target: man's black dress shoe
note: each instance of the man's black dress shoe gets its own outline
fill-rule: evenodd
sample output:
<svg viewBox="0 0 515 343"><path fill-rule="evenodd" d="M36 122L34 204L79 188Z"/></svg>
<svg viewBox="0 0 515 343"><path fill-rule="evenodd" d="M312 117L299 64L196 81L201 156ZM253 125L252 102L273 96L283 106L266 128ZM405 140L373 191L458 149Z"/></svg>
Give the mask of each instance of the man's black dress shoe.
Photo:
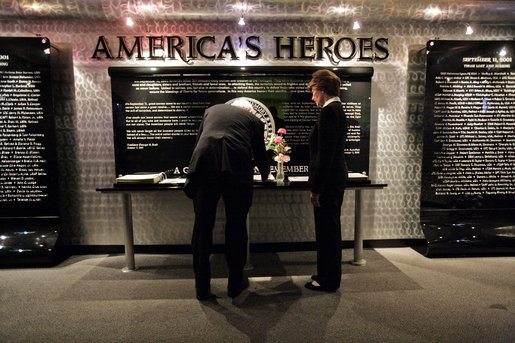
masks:
<svg viewBox="0 0 515 343"><path fill-rule="evenodd" d="M196 298L200 301L211 300L216 298L216 296L215 295L211 293L209 289L204 289L196 288Z"/></svg>
<svg viewBox="0 0 515 343"><path fill-rule="evenodd" d="M249 287L249 282L247 278L245 278L236 286L229 286L228 289L228 296L232 298L236 297L237 296L244 290Z"/></svg>
<svg viewBox="0 0 515 343"><path fill-rule="evenodd" d="M313 282L309 282L305 284L305 288L315 291L334 292L338 289L338 288L323 286L324 285L317 286L312 283Z"/></svg>
<svg viewBox="0 0 515 343"><path fill-rule="evenodd" d="M201 295L197 294L197 296L196 296L199 301L204 301L217 299L216 298L215 294L209 293L205 295Z"/></svg>

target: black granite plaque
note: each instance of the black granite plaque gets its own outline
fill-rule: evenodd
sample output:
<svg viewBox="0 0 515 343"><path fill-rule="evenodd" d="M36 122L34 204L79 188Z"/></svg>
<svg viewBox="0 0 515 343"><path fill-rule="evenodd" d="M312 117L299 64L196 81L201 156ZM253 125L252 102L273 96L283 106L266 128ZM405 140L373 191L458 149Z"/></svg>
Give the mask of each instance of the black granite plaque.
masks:
<svg viewBox="0 0 515 343"><path fill-rule="evenodd" d="M264 136L268 140L280 127L287 130L286 139L292 148L291 161L284 166L290 175L306 175L309 162L308 136L320 110L316 107L306 86L316 68L259 67L247 68L243 71L239 68L113 68L109 69L112 81L113 118L115 140L116 174L121 175L135 172L172 170L176 175L184 175L192 152L198 128L205 109L217 103L229 103L237 98L244 97L252 103L257 115L264 123ZM350 123L347 155L350 171L368 174L369 166L370 112L370 85L373 68L335 68L335 72L342 78L341 98Z"/></svg>
<svg viewBox="0 0 515 343"><path fill-rule="evenodd" d="M513 58L515 45L513 41L429 41L427 47L427 62L421 204L422 208L422 222L426 231L442 230L429 235L434 243L450 239L457 245L479 245L488 235L490 246L494 237L501 238L504 243L509 236L515 239L513 210L515 201L515 75ZM485 234L491 229L496 229L497 235ZM444 234L445 228L452 228L452 234Z"/></svg>
<svg viewBox="0 0 515 343"><path fill-rule="evenodd" d="M426 110L424 124L424 148L422 198L423 206L441 206L449 208L472 208L513 207L515 203L515 91L515 79L513 57L514 42L482 42L430 41L428 47L426 101Z"/></svg>
<svg viewBox="0 0 515 343"><path fill-rule="evenodd" d="M50 73L50 41L46 38L30 38L0 38L0 215L1 232L0 239L0 256L12 253L18 255L28 254L49 253L55 243L59 221L58 190L54 122Z"/></svg>
<svg viewBox="0 0 515 343"><path fill-rule="evenodd" d="M0 168L2 172L0 176L0 216L43 216L58 215L57 190L57 179L54 122L50 81L50 41L46 38L0 38Z"/></svg>

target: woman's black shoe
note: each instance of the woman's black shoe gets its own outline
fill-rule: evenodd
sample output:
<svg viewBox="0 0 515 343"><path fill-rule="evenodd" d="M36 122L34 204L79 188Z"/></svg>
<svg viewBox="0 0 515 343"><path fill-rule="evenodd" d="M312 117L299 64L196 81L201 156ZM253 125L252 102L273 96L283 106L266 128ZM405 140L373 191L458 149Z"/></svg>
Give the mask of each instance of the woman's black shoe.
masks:
<svg viewBox="0 0 515 343"><path fill-rule="evenodd" d="M336 292L337 288L332 288L326 287L322 285L318 286L315 285L311 282L309 282L305 284L305 288L315 291Z"/></svg>

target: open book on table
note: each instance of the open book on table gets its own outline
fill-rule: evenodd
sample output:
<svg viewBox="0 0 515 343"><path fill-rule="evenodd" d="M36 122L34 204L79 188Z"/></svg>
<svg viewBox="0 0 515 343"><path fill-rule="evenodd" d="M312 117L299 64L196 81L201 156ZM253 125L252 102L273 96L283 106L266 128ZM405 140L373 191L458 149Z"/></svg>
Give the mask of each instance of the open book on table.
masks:
<svg viewBox="0 0 515 343"><path fill-rule="evenodd" d="M154 184L159 183L168 178L166 172L146 173L139 173L129 174L117 177L115 181L116 184Z"/></svg>

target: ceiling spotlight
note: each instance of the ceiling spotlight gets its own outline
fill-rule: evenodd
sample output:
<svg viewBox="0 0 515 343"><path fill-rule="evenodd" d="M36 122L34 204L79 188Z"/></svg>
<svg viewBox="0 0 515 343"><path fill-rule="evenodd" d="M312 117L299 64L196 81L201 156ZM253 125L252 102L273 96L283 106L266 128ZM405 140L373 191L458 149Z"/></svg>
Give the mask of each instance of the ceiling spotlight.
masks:
<svg viewBox="0 0 515 343"><path fill-rule="evenodd" d="M244 18L242 17L241 16L238 22L238 25L243 26L246 24Z"/></svg>
<svg viewBox="0 0 515 343"><path fill-rule="evenodd" d="M131 17L127 17L126 21L126 25L129 26L133 26L134 24L133 19L132 21Z"/></svg>
<svg viewBox="0 0 515 343"><path fill-rule="evenodd" d="M353 25L353 29L355 30L360 29L361 26L360 25L359 21L354 21Z"/></svg>
<svg viewBox="0 0 515 343"><path fill-rule="evenodd" d="M474 30L473 30L472 26L468 25L466 29L466 34L469 35L473 34Z"/></svg>

